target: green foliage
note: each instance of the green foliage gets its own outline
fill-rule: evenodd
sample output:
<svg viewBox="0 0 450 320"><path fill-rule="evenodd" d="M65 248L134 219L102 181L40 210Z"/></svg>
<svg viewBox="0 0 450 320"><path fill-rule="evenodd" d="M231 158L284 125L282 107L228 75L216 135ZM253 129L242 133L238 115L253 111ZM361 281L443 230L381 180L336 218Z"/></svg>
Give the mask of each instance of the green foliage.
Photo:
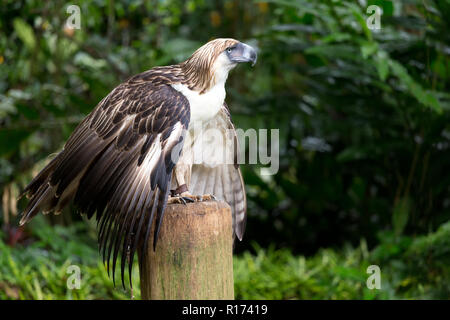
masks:
<svg viewBox="0 0 450 320"><path fill-rule="evenodd" d="M448 267L450 260L450 222L446 222L437 232L414 239L395 236L392 232L380 235L381 244L370 252L365 241L361 241L358 247L345 246L342 250L323 249L313 256L309 257L294 255L287 249L275 250L273 246L265 250L254 243L254 255L248 251L234 258L235 293L237 299L436 299L447 299L450 291L450 271ZM40 216L32 225L33 234L29 244L11 248L0 240L0 299L131 299L131 292L123 290L120 286L114 288L96 249L95 234L90 232L86 225L79 223L69 227L49 226ZM367 267L373 264L379 265L381 270L381 290L371 290L366 287ZM81 269L81 289L68 290L66 282L69 275L67 269L69 265L78 265ZM139 300L139 279L136 264L133 275L134 297Z"/></svg>
<svg viewBox="0 0 450 320"><path fill-rule="evenodd" d="M266 250L255 245L256 256L246 252L234 261L236 299L243 299L448 299L450 290L450 242L450 222L446 222L434 233L414 239L404 236L399 238L392 233L386 232L380 235L380 245L370 252L364 240L357 248L347 246L342 250L322 249L312 257L296 256L288 249L274 250L273 246ZM381 289L368 289L366 283L368 276L367 269L368 265L379 265L381 272Z"/></svg>
<svg viewBox="0 0 450 320"><path fill-rule="evenodd" d="M387 298L388 295L367 289L366 284L367 275L365 271L369 263L363 257L364 252L360 248L355 250L348 248L341 253L328 249L320 250L314 257L295 256L287 249L274 250L272 247L267 250L257 248L255 257L248 252L244 253L241 258L235 260L235 277L236 295L238 299L364 299Z"/></svg>
<svg viewBox="0 0 450 320"><path fill-rule="evenodd" d="M30 244L17 246L12 248L0 240L0 299L81 299L85 300L98 299L130 299L132 293L123 290L119 280L115 289L112 280L108 277L105 267L102 263L94 239L85 235L87 230L85 223L77 223L68 227L56 226L50 226L42 217L38 217L32 223L33 236ZM79 267L81 272L81 284L80 289L68 290L67 283L68 277L73 273L68 273L68 268L71 264ZM139 300L139 278L136 264L133 273L134 296Z"/></svg>
<svg viewBox="0 0 450 320"><path fill-rule="evenodd" d="M29 50L33 50L35 47L36 43L33 30L28 24L21 19L20 18L16 18L13 23L15 31L16 31L17 35L23 42Z"/></svg>
<svg viewBox="0 0 450 320"><path fill-rule="evenodd" d="M276 13L267 17L266 23L272 27L263 28L257 33L263 65L255 69L258 79L251 87L246 102L262 118L263 126L280 128L281 158L280 172L267 183L245 177L255 191L250 192L250 214L265 219L255 226L255 233L249 225L250 238L265 234L259 243L263 246L275 243L292 247L301 252L313 253L320 247L350 242L357 244L362 233L371 247L377 244L377 232L386 228L410 235L436 230L440 223L449 219L449 178L444 167L450 158L449 145L449 58L444 49L450 41L445 31L448 26L449 3L444 1L418 2L368 1L367 5L352 1L282 1L274 0L269 3ZM380 5L383 10L380 30L370 30L366 24L369 14L365 11L370 4ZM259 97L253 104L251 95ZM252 122L244 125L258 126Z"/></svg>

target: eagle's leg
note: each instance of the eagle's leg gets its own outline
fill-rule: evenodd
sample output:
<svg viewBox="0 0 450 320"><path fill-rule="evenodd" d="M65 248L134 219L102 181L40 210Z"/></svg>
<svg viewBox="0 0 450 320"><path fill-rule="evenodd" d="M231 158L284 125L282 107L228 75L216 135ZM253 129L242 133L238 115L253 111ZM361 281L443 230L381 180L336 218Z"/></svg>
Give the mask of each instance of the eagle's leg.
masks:
<svg viewBox="0 0 450 320"><path fill-rule="evenodd" d="M169 198L167 203L180 203L185 204L188 202L195 202L195 196L191 195L188 189L185 179L188 173L190 177L191 166L184 164L177 164L174 169L174 173L173 173L176 184L176 189L171 190Z"/></svg>
<svg viewBox="0 0 450 320"><path fill-rule="evenodd" d="M188 202L205 201L212 200L216 200L215 196L211 194L201 195L193 195L189 192L188 187L185 180L190 180L190 172L192 167L190 165L182 164L177 164L174 169L174 176L177 188L171 191L168 201L168 203L180 203L185 204Z"/></svg>
<svg viewBox="0 0 450 320"><path fill-rule="evenodd" d="M190 194L187 190L187 184L183 184L174 190L171 190L171 193L168 200L168 203L180 203L185 204L188 202L195 202L196 198L196 197Z"/></svg>

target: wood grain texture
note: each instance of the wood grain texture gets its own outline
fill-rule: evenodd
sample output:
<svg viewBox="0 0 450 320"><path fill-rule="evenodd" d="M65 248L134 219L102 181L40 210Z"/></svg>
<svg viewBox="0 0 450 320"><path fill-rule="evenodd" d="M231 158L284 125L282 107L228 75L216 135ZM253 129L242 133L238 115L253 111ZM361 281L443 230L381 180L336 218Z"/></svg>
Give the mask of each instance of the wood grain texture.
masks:
<svg viewBox="0 0 450 320"><path fill-rule="evenodd" d="M153 251L153 238L149 238L147 256L140 266L141 290L142 299L150 300L195 299L234 299L233 263L232 254L232 218L230 206L223 201L208 201L186 204L171 204L167 206L165 213L165 221L160 230L160 237L155 251Z"/></svg>

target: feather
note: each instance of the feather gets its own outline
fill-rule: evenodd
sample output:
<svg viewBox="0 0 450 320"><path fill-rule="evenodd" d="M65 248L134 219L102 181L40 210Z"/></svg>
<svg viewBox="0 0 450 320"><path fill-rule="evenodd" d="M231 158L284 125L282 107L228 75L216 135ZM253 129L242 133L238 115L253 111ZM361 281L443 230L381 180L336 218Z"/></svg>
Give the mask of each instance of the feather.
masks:
<svg viewBox="0 0 450 320"><path fill-rule="evenodd" d="M52 212L60 211L72 200L77 208L91 218L96 211L99 249L106 265L114 280L117 258L121 255L121 275L123 286L125 265L129 263L130 286L133 257L138 246L145 246L150 235L153 219L157 222L153 242L155 246L163 218L175 159L168 157L178 142L183 141L181 128L187 129L190 119L189 103L185 97L169 85L174 81L181 81L175 75L181 75L180 66L153 69L133 77L113 90L97 106L76 128L62 150L31 182L22 192L32 198L23 214L22 223L26 222L43 209ZM163 73L168 75L161 77Z"/></svg>

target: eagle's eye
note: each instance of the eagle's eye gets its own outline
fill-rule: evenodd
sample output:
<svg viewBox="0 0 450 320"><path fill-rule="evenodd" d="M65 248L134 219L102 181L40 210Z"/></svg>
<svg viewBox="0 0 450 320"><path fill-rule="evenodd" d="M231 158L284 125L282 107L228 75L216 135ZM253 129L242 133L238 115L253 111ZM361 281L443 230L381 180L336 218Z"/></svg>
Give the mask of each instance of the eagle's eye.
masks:
<svg viewBox="0 0 450 320"><path fill-rule="evenodd" d="M230 47L225 50L229 53L231 53L233 51L234 47Z"/></svg>

